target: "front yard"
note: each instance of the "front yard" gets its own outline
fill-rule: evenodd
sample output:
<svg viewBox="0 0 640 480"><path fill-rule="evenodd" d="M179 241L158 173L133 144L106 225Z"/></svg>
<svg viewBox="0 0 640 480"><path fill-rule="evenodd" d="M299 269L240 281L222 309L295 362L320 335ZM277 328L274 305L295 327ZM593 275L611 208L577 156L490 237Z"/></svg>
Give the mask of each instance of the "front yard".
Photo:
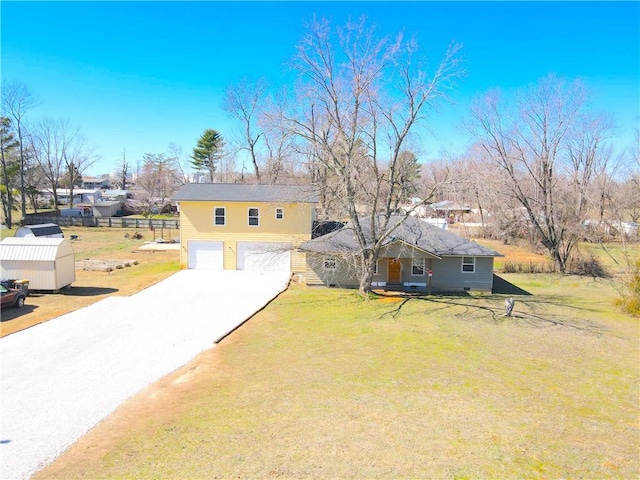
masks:
<svg viewBox="0 0 640 480"><path fill-rule="evenodd" d="M640 337L638 321L616 311L612 303L617 294L610 281L568 276L502 274L504 278L532 295L517 295L514 317L502 317L505 296L476 295L403 298L385 297L367 302L358 299L352 291L292 286L252 320L216 347L136 396L35 478L467 478L636 478L640 475L638 418Z"/></svg>

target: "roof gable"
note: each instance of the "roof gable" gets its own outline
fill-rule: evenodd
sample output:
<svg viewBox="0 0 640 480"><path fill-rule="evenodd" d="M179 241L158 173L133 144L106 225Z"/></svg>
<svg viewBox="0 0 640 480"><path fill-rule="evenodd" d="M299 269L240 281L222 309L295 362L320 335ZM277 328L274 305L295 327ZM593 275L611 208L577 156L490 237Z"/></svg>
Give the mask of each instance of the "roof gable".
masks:
<svg viewBox="0 0 640 480"><path fill-rule="evenodd" d="M312 186L290 185L257 185L210 183L190 183L182 186L173 198L177 201L216 201L249 202L290 203L318 203L318 194L316 188Z"/></svg>
<svg viewBox="0 0 640 480"><path fill-rule="evenodd" d="M73 250L69 242L61 238L25 237L7 237L0 242L0 258L4 261L24 260L35 261L53 261L64 256L73 255Z"/></svg>

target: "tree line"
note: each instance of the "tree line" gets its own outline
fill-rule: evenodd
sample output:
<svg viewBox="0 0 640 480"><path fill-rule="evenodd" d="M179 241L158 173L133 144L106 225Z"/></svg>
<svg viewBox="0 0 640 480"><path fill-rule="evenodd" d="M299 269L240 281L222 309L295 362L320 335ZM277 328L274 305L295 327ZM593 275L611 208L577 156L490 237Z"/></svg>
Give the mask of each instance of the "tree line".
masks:
<svg viewBox="0 0 640 480"><path fill-rule="evenodd" d="M438 122L437 108L450 100L465 73L460 44L451 43L438 60L429 59L415 37L382 35L365 17L334 27L326 18L310 20L289 64L299 77L289 88L272 91L266 79L242 79L227 88L223 107L238 128L225 137L212 127L204 130L186 161L180 148L172 143L164 153L145 154L136 176L138 209L149 211L170 198L178 185L190 181L280 184L311 183L320 191L319 214L322 218L348 220L360 245L361 292L367 292L382 245L393 233L392 215L412 215L422 206L437 200L459 200L475 205L484 233L507 242L524 237L547 251L559 272L564 272L576 243L590 235L600 235L611 226L640 221L640 135L625 151L614 151L616 124L610 115L588 109L589 93L582 81L550 75L508 97L496 89L478 96L462 125L472 140L466 152L454 157L443 154L439 162L420 162L431 126ZM3 85L2 116L2 205L9 224L17 191L24 214L26 200L45 185L50 188L57 180L73 189L74 180L95 159L77 131L64 122L47 120L26 129L25 116L36 103L23 85ZM131 179L131 167L123 152L114 175L122 189Z"/></svg>

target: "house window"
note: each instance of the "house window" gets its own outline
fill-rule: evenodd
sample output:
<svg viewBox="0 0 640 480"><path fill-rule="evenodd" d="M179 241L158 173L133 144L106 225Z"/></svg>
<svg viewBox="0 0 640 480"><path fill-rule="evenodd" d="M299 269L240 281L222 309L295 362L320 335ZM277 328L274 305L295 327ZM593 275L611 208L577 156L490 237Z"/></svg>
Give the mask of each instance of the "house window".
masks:
<svg viewBox="0 0 640 480"><path fill-rule="evenodd" d="M415 258L413 259L412 260L412 275L424 275L425 269L425 259L423 258Z"/></svg>
<svg viewBox="0 0 640 480"><path fill-rule="evenodd" d="M465 272L474 273L475 271L475 257L463 257L462 260L462 271Z"/></svg>
<svg viewBox="0 0 640 480"><path fill-rule="evenodd" d="M327 270L336 270L336 257L330 256L328 256L324 258L324 269Z"/></svg>
<svg viewBox="0 0 640 480"><path fill-rule="evenodd" d="M214 210L214 225L217 226L224 226L226 222L226 211L224 207L216 207Z"/></svg>
<svg viewBox="0 0 640 480"><path fill-rule="evenodd" d="M251 226L259 226L259 209L257 208L249 208L248 211L248 225Z"/></svg>
<svg viewBox="0 0 640 480"><path fill-rule="evenodd" d="M278 220L280 220L284 219L284 212L283 208L276 208L275 211L275 218Z"/></svg>

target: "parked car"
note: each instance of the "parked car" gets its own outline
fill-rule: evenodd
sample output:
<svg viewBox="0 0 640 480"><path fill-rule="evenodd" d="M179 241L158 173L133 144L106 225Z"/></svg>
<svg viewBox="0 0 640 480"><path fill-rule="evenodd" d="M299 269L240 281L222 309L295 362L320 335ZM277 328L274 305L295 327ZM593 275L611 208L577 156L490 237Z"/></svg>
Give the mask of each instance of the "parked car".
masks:
<svg viewBox="0 0 640 480"><path fill-rule="evenodd" d="M5 285L0 285L1 308L4 308L10 306L14 306L17 308L22 308L24 305L26 297L25 293L21 290L17 289L10 289L4 286Z"/></svg>

